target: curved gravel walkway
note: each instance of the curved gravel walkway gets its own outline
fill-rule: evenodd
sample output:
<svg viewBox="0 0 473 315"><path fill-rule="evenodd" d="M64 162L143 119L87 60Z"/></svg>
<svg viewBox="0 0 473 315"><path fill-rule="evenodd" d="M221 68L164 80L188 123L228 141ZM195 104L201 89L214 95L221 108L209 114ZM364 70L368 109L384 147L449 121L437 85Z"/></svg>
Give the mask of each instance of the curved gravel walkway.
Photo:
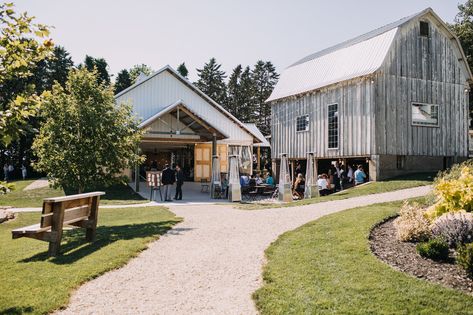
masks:
<svg viewBox="0 0 473 315"><path fill-rule="evenodd" d="M253 211L237 210L231 206L213 205L200 205L185 207L170 207L172 211L185 220L158 240L150 244L149 248L122 268L108 273L81 286L72 296L70 306L60 314L257 314L251 295L262 283L261 272L264 261L264 251L279 235L325 215L355 207L422 196L428 193L431 187L426 186L415 188L342 200L325 202L306 206Z"/></svg>

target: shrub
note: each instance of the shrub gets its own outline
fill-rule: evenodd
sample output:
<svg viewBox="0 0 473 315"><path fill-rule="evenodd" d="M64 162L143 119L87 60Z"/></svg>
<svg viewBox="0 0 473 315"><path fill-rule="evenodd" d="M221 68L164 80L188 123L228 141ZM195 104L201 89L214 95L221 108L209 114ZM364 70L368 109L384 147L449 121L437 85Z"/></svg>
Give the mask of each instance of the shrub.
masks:
<svg viewBox="0 0 473 315"><path fill-rule="evenodd" d="M457 255L457 262L460 266L464 268L470 277L473 277L473 244L465 244L467 245L460 246Z"/></svg>
<svg viewBox="0 0 473 315"><path fill-rule="evenodd" d="M456 247L463 244L473 242L473 217L472 213L460 212L455 212L453 213L448 213L444 214L434 221L431 227L432 235L435 237L440 237L446 241L450 247Z"/></svg>
<svg viewBox="0 0 473 315"><path fill-rule="evenodd" d="M400 209L400 215L394 222L395 227L397 231L398 239L402 241L422 241L428 239L430 235L430 230L429 223L426 219L424 215L424 211L419 204L416 203L410 204L406 201Z"/></svg>
<svg viewBox="0 0 473 315"><path fill-rule="evenodd" d="M433 187L433 191L436 197L435 202L428 210L427 215L431 221L445 213L463 210L467 212L473 212L473 161L469 161L458 165L456 165L450 170L439 174L434 183Z"/></svg>
<svg viewBox="0 0 473 315"><path fill-rule="evenodd" d="M449 254L449 248L447 242L440 238L435 238L425 242L417 244L416 249L419 255L425 258L428 258L437 261L447 261Z"/></svg>

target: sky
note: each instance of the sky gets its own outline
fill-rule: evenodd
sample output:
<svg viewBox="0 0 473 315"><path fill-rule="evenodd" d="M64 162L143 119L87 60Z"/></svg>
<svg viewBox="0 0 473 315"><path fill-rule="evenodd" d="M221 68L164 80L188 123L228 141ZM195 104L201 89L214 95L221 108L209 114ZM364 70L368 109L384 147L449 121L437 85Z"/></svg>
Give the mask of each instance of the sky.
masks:
<svg viewBox="0 0 473 315"><path fill-rule="evenodd" d="M259 59L273 62L278 72L305 56L430 7L446 22L452 22L458 10L457 4L466 0L398 0L394 1L374 0L294 0L290 1L274 0L175 0L169 1L153 0L79 0L14 0L18 12L26 11L37 18L37 22L54 26L51 36L55 43L65 47L76 63L82 62L86 54L105 58L109 65L109 72L114 75L122 69L143 63L156 70L168 64L175 68L182 62L186 63L191 81L197 78L196 68L200 68L212 57L216 58L228 75L236 65L254 65Z"/></svg>

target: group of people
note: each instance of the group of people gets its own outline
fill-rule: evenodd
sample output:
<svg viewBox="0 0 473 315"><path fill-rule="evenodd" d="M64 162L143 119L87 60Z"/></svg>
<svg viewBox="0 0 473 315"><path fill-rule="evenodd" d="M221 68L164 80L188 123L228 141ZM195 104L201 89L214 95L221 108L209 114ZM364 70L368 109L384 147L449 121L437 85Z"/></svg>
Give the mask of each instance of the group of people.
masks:
<svg viewBox="0 0 473 315"><path fill-rule="evenodd" d="M264 174L262 178L258 172L256 175L252 175L248 176L249 175L244 175L240 176L240 186L243 187L248 187L246 186L252 187L261 185L265 185L274 186L275 184L274 179L271 174L271 173L267 172L269 173Z"/></svg>
<svg viewBox="0 0 473 315"><path fill-rule="evenodd" d="M172 195L172 189L175 182L176 186L174 200L182 200L182 185L183 187L185 177L180 165L175 165L174 169L168 165L170 164L166 164L162 172L161 177L161 182L163 189L164 199L169 202L173 200L171 199Z"/></svg>
<svg viewBox="0 0 473 315"><path fill-rule="evenodd" d="M4 181L8 181L12 179L13 179L14 175L15 168L14 168L13 164L9 163L5 163L3 168L4 174ZM25 165L23 163L20 169L21 169L21 173L23 180L25 180L27 176L27 169Z"/></svg>
<svg viewBox="0 0 473 315"><path fill-rule="evenodd" d="M335 165L331 165L328 174L324 173L318 176L317 184L319 188L319 192L321 196L324 196L334 192L340 191L345 187L355 185L360 185L366 181L367 177L362 165L357 165L355 172L352 166L348 165L347 170L337 162Z"/></svg>

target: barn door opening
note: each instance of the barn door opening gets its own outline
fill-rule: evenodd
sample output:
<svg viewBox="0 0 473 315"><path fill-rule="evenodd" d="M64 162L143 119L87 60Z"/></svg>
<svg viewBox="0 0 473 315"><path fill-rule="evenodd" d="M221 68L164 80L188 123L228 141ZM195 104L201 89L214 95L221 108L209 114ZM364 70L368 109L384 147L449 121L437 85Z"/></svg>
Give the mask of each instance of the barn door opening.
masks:
<svg viewBox="0 0 473 315"><path fill-rule="evenodd" d="M203 144L196 144L194 152L194 162L195 166L194 175L194 180L198 182L204 179L210 181L211 173L211 162L212 144L205 143Z"/></svg>

